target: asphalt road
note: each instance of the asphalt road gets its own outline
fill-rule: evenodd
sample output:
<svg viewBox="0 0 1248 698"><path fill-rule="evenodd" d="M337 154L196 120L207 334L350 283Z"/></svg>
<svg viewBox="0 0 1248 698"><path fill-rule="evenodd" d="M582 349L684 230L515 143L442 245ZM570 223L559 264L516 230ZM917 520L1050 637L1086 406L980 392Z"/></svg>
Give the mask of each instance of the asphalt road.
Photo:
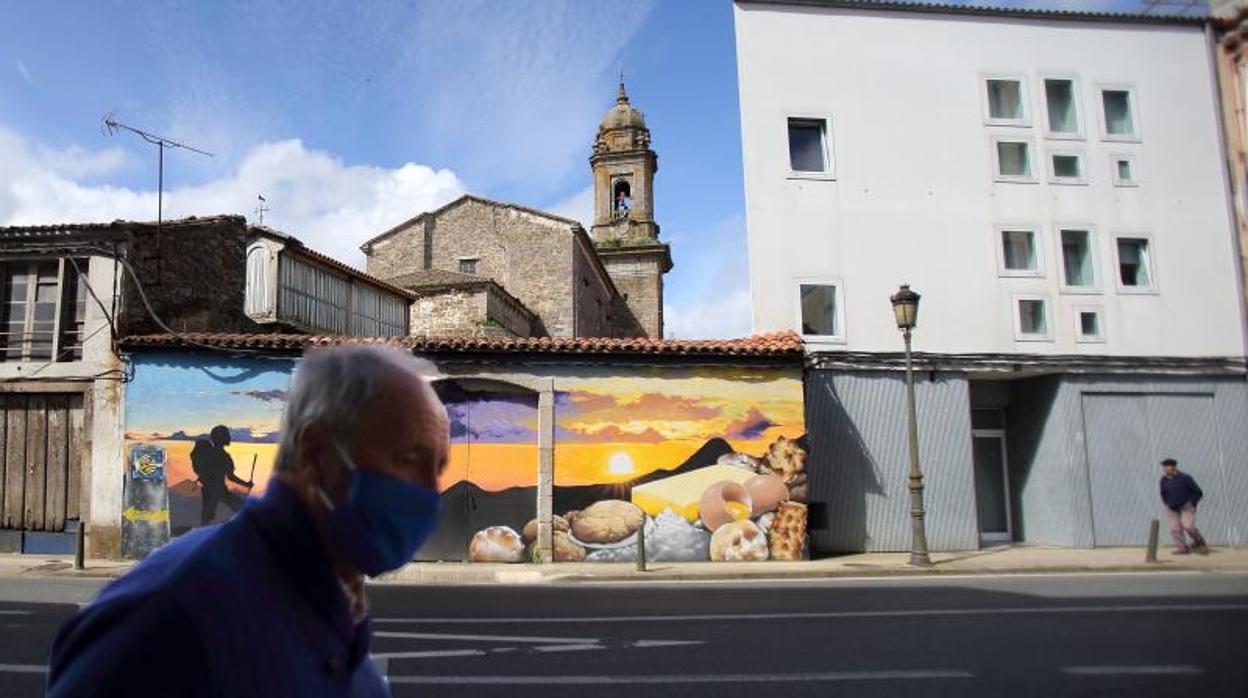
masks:
<svg viewBox="0 0 1248 698"><path fill-rule="evenodd" d="M521 587L478 586L444 587L373 586L371 592L376 628L374 656L389 676L395 696L752 696L761 695L945 696L1248 696L1248 575L1167 573L1119 575L1074 575L727 583L633 584ZM43 657L57 627L94 588L81 580L0 580L0 696L41 696Z"/></svg>

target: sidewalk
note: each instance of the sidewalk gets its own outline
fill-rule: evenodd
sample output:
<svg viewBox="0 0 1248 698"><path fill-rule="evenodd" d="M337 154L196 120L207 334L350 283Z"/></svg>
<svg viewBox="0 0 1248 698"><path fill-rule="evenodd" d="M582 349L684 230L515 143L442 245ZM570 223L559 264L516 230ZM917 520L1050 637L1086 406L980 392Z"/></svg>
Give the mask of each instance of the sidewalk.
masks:
<svg viewBox="0 0 1248 698"><path fill-rule="evenodd" d="M1144 548L1076 549L1021 545L996 547L977 551L932 553L933 567L923 569L909 566L907 553L873 553L853 554L802 562L722 563L649 563L647 572L637 572L633 563L567 563L553 564L413 563L376 581L381 584L556 584L634 581L674 581L746 579L769 580L850 577L881 577L954 574L1087 573L1154 571L1248 572L1248 548L1214 548L1209 556L1172 556L1168 550L1159 551L1159 563L1146 563ZM70 557L0 555L0 577L33 576L111 578L124 574L134 563L126 561L88 560L84 570L74 570Z"/></svg>
<svg viewBox="0 0 1248 698"><path fill-rule="evenodd" d="M645 572L638 572L634 563L495 564L451 562L420 562L411 564L376 581L385 584L532 584L654 581L693 581L697 579L806 579L830 577L895 577L928 574L1000 574L1080 572L1248 572L1248 548L1214 548L1209 556L1173 556L1166 548L1158 553L1158 563L1144 563L1144 548L1112 548L1078 549L1037 546L1005 546L974 551L932 554L932 568L911 568L908 553L863 553L819 559L808 562L650 562ZM0 554L0 577L56 577L115 578L129 570L135 562L89 559L85 569L75 569L72 557Z"/></svg>

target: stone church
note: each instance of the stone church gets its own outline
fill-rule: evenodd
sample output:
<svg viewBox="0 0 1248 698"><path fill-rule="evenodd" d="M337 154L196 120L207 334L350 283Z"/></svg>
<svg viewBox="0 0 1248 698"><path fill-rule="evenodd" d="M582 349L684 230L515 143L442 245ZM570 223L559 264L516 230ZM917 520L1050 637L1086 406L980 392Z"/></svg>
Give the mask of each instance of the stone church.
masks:
<svg viewBox="0 0 1248 698"><path fill-rule="evenodd" d="M417 295L411 309L411 333L417 335L477 335L531 337L663 337L663 276L672 266L669 246L659 240L659 227L653 216L653 180L658 164L643 115L630 102L621 79L615 104L601 120L589 159L594 183L594 219L589 233L576 221L516 204L495 201L470 194L404 222L363 243L368 273Z"/></svg>

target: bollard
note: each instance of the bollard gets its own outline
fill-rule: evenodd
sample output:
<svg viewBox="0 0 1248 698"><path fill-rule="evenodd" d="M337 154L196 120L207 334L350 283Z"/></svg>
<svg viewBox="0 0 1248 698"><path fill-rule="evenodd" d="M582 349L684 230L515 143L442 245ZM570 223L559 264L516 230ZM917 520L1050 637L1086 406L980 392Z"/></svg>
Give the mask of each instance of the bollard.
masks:
<svg viewBox="0 0 1248 698"><path fill-rule="evenodd" d="M645 523L643 519L643 523L637 532L637 564L636 568L638 572L646 572L645 547Z"/></svg>
<svg viewBox="0 0 1248 698"><path fill-rule="evenodd" d="M85 568L85 521L80 519L77 526L76 533L76 543L74 563L74 569L81 570Z"/></svg>
<svg viewBox="0 0 1248 698"><path fill-rule="evenodd" d="M1159 520L1154 518L1150 522L1149 528L1147 552L1145 561L1153 563L1157 562L1157 555L1159 528Z"/></svg>

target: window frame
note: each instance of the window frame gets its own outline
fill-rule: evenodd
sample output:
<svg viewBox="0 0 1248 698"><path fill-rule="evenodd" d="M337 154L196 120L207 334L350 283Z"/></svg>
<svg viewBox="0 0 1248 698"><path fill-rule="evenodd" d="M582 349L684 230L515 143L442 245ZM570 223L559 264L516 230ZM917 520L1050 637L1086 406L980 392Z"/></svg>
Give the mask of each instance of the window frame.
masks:
<svg viewBox="0 0 1248 698"><path fill-rule="evenodd" d="M1004 278L1045 278L1045 255L1043 250L1042 233L1042 227L1038 225L1022 224L1015 225L1005 224L993 225L993 244L996 252L998 276ZM1004 235L1006 231L1019 232L1030 232L1032 236L1033 250L1036 262L1036 269L1028 270L1008 269L1005 264Z"/></svg>
<svg viewBox="0 0 1248 698"><path fill-rule="evenodd" d="M0 317L3 335L0 341L0 364L46 363L46 364L79 362L85 358L85 342L89 336L86 331L88 312L86 300L90 259L85 255L79 257L71 256L37 257L26 256L0 257L0 279L6 282L0 293L0 302L4 307ZM38 266L52 261L56 265L55 302L48 356L34 356L33 326L36 321L34 311L38 302ZM9 267L23 267L27 294L24 301L22 338L12 347L8 334L9 320L8 307L11 303L8 297ZM83 326L76 333L77 344L63 344L67 337L67 324ZM68 298L69 280L72 274L79 274L74 299ZM10 359L8 354L16 349L21 355ZM73 318L66 318L71 309L75 311ZM79 313L83 316L81 322L76 318ZM72 257L77 264L69 262Z"/></svg>
<svg viewBox="0 0 1248 698"><path fill-rule="evenodd" d="M480 256L462 256L457 258L457 272L462 274L477 275L477 265L480 261ZM467 272L462 270L465 262L471 262L473 266L473 271Z"/></svg>
<svg viewBox="0 0 1248 698"><path fill-rule="evenodd" d="M1039 182L1036 172L1036 165L1034 155L1036 150L1034 141L1030 135L1010 135L998 134L990 137L990 155L992 160L993 178L994 182L1032 184ZM1007 175L1002 173L999 146L1002 142L1007 143L1024 143L1027 148L1027 160L1029 173L1025 175Z"/></svg>
<svg viewBox="0 0 1248 698"><path fill-rule="evenodd" d="M1113 186L1125 188L1134 188L1140 186L1139 167L1139 159L1135 153L1114 152L1109 154L1111 175ZM1118 161L1125 160L1131 163L1132 178L1129 180L1122 180L1119 175L1118 170Z"/></svg>
<svg viewBox="0 0 1248 698"><path fill-rule="evenodd" d="M846 344L846 329L844 283L839 277L810 276L804 277L793 277L794 289L796 301L795 324L797 333L807 342L821 343ZM837 333L832 335L820 334L808 334L803 331L802 285L830 286L836 289L833 308Z"/></svg>
<svg viewBox="0 0 1248 698"><path fill-rule="evenodd" d="M1046 166L1049 184L1068 186L1086 186L1089 182L1087 175L1087 160L1083 148L1070 148L1055 147L1046 149ZM1073 156L1078 159L1079 167L1079 175L1075 177L1057 176L1054 161L1054 156Z"/></svg>
<svg viewBox="0 0 1248 698"><path fill-rule="evenodd" d="M1073 326L1076 343L1085 344L1106 344L1105 319L1104 307L1100 305L1092 305L1082 304L1072 306L1073 316ZM1091 312L1097 314L1097 334L1093 336L1084 334L1082 326L1082 314Z"/></svg>
<svg viewBox="0 0 1248 698"><path fill-rule="evenodd" d="M1067 295L1089 295L1102 293L1101 282L1101 277L1098 270L1099 256L1097 252L1097 234L1093 225L1061 223L1054 226L1054 241L1057 259L1056 268L1060 293ZM1066 231L1081 231L1086 233L1088 242L1089 263L1092 273L1092 283L1087 286L1072 286L1067 283L1065 272L1065 253L1062 235Z"/></svg>
<svg viewBox="0 0 1248 698"><path fill-rule="evenodd" d="M1039 293L1022 293L1011 296L1011 310L1015 337L1015 341L1022 342L1054 342L1053 324L1052 301L1047 294ZM1021 311L1021 305L1022 301L1038 301L1042 303L1044 308L1045 330L1044 334L1028 333L1022 332Z"/></svg>
<svg viewBox="0 0 1248 698"><path fill-rule="evenodd" d="M802 110L793 110L785 113L784 123L786 175L786 179L802 180L831 181L836 179L836 169L835 150L833 146L833 120L831 114ZM822 142L825 168L823 172L794 170L792 166L792 158L790 149L789 126L791 121L821 122L823 128L822 135Z"/></svg>
<svg viewBox="0 0 1248 698"><path fill-rule="evenodd" d="M1138 103L1138 93L1134 84L1116 83L1097 83L1096 88L1098 118L1100 125L1102 141L1137 143L1142 141L1142 126L1140 118ZM1109 133L1107 115L1105 111L1103 94L1107 91L1124 91L1128 93L1128 104L1133 126L1133 133L1126 135Z"/></svg>
<svg viewBox="0 0 1248 698"><path fill-rule="evenodd" d="M1155 241L1152 234L1148 233L1123 232L1113 235L1114 278L1118 293L1126 295L1157 295L1159 292L1156 248ZM1121 271L1121 264L1118 241L1125 239L1145 240L1149 280L1149 286L1130 286L1122 284Z"/></svg>
<svg viewBox="0 0 1248 698"><path fill-rule="evenodd" d="M1031 124L1032 111L1030 103L1030 88L1027 75L1021 73L1000 72L982 73L979 80L981 100L981 108L985 126L1030 128ZM1005 81L1007 80L1019 82L1020 88L1020 105L1022 112L1022 117L1018 119L1009 119L995 118L991 116L991 100L989 90L989 81Z"/></svg>
<svg viewBox="0 0 1248 698"><path fill-rule="evenodd" d="M1046 73L1038 76L1040 88L1041 106L1041 112L1043 116L1043 129L1046 140L1065 140L1070 141L1086 139L1086 115L1082 107L1082 98L1081 85L1078 76L1072 74ZM1075 132L1055 132L1050 129L1051 123L1047 95L1047 80L1066 80L1071 82L1075 116L1077 123L1077 128Z"/></svg>

